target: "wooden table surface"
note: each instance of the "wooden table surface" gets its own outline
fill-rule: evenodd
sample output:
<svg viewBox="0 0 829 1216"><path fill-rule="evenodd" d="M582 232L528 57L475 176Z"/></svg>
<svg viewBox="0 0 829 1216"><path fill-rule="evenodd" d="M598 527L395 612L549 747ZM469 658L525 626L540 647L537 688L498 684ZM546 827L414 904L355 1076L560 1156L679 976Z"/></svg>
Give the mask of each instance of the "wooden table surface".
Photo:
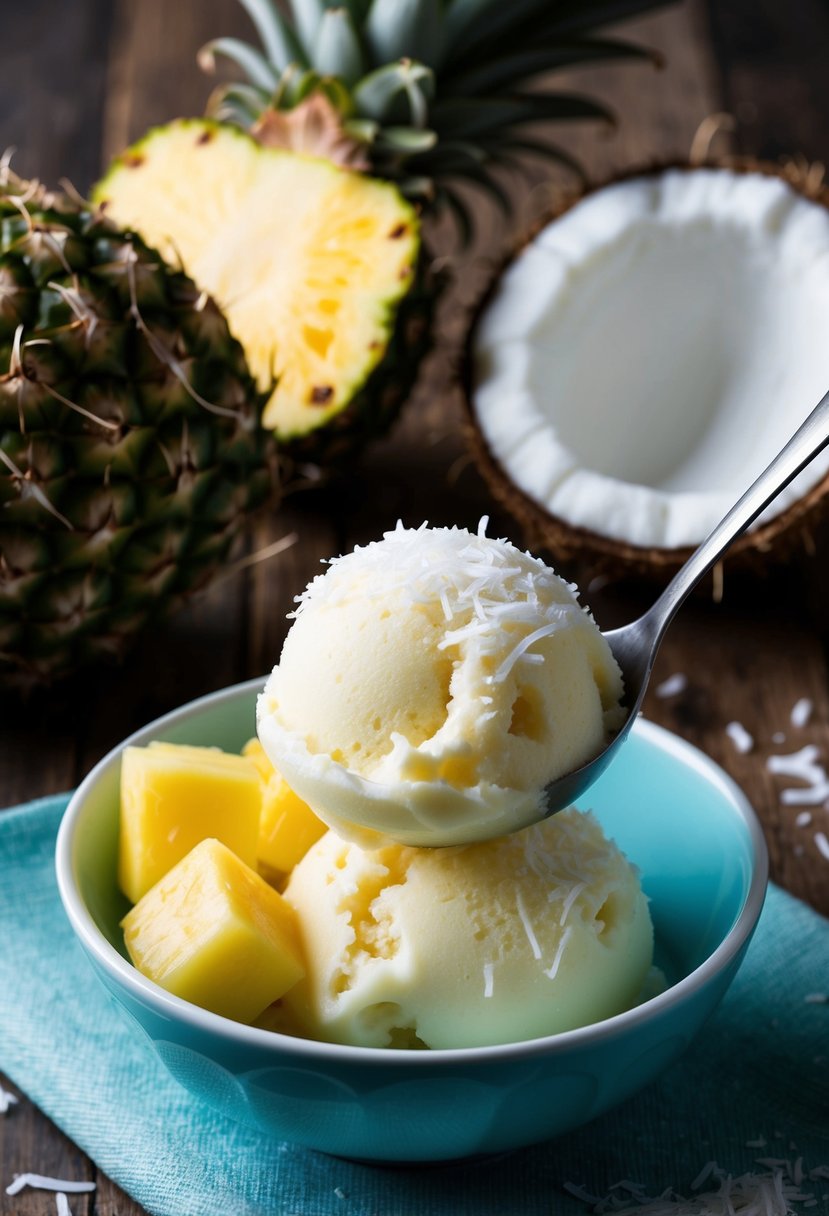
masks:
<svg viewBox="0 0 829 1216"><path fill-rule="evenodd" d="M292 497L251 530L249 553L295 532L297 540L288 550L209 591L140 643L120 669L90 675L24 705L5 703L0 750L0 803L7 805L72 787L98 758L132 730L190 698L269 670L278 657L292 599L319 568L319 560L374 538L395 521L476 524L482 513L493 516L493 532L520 540L516 526L494 509L460 439L458 401L449 372L465 308L482 286L501 242L511 241L549 196L542 184L526 196L512 229L491 229L470 256L452 261L458 277L452 304L445 313L440 346L393 436L377 445L348 482ZM829 832L829 813L819 805L806 825L802 808L783 801L783 789L796 783L769 773L767 757L814 743L829 766L829 684L826 667L829 535L825 530L784 566L755 579L726 572L721 603L702 595L683 609L664 642L645 713L705 750L735 778L756 806L766 829L774 880L829 915L829 861L818 848L817 832ZM716 135L718 150L829 163L829 5L826 0L689 0L627 26L627 32L664 53L665 70L631 66L573 71L570 80L614 104L622 121L612 137L586 126L565 136L594 178L653 160L686 157L697 129L709 116L726 113L731 128ZM78 0L5 3L0 98L0 147L15 146L14 167L51 184L68 177L83 192L116 152L154 123L202 110L209 87L193 62L196 48L216 33L249 35L248 20L233 0ZM54 1213L54 1196L29 1191L9 1199L4 1190L15 1172L31 1171L98 1182L95 1195L72 1197L72 1212L84 1216L135 1216L142 1211L44 1117L2 1074L0 1083L21 1099L0 1122L0 1213ZM603 628L631 618L648 604L650 589L629 581L593 582L590 569L570 568ZM756 741L750 753L739 753L725 728L736 720ZM793 726L790 710L803 697L813 704L808 723ZM686 677L684 690L661 696L659 686L676 674Z"/></svg>

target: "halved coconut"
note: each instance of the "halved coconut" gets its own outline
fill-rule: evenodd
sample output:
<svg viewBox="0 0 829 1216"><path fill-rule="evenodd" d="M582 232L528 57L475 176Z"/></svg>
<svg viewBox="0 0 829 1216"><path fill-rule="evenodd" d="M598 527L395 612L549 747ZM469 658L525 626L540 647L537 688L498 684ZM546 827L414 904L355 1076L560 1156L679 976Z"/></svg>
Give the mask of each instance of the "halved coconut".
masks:
<svg viewBox="0 0 829 1216"><path fill-rule="evenodd" d="M508 265L488 298L470 338L469 393L475 452L495 494L524 526L529 543L550 549L563 560L578 553L647 570L673 568L699 543L789 438L829 388L829 201L825 192L811 199L774 170L674 168L622 180L590 194L545 225ZM829 486L828 451L815 459L731 551L768 550L812 513Z"/></svg>

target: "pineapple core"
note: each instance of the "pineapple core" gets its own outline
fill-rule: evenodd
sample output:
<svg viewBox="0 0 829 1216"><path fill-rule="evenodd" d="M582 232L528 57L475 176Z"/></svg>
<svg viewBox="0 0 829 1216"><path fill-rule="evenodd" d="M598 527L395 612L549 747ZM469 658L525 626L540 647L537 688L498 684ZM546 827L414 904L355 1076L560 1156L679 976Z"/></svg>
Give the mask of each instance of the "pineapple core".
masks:
<svg viewBox="0 0 829 1216"><path fill-rule="evenodd" d="M218 838L246 864L255 868L262 797L259 775L250 759L211 748L153 742L148 748L130 747L124 750L121 771L121 813L119 851L119 886L134 904L199 842L209 837Z"/></svg>
<svg viewBox="0 0 829 1216"><path fill-rule="evenodd" d="M259 773L262 791L262 800L257 857L263 872L289 873L311 847L327 831L327 825L318 818L306 803L293 792L272 764L258 739L253 738L244 747L243 754L251 760Z"/></svg>
<svg viewBox="0 0 829 1216"><path fill-rule="evenodd" d="M137 969L169 992L207 1010L241 1022L250 1022L293 987L305 974L294 909L279 894L217 839L204 839L135 905L121 923L128 952Z"/></svg>

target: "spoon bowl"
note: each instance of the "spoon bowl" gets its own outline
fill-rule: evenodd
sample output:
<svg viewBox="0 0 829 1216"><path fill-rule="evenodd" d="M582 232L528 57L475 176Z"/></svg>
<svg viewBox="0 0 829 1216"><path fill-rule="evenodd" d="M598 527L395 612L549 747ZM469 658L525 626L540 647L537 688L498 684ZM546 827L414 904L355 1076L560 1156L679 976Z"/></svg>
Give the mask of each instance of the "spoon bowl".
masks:
<svg viewBox="0 0 829 1216"><path fill-rule="evenodd" d="M661 641L676 612L690 593L736 540L775 498L829 443L829 397L827 393L783 448L682 566L650 609L640 619L603 634L621 670L625 689L626 721L605 748L589 762L551 782L544 788L543 819L572 804L598 779L617 754L640 711Z"/></svg>

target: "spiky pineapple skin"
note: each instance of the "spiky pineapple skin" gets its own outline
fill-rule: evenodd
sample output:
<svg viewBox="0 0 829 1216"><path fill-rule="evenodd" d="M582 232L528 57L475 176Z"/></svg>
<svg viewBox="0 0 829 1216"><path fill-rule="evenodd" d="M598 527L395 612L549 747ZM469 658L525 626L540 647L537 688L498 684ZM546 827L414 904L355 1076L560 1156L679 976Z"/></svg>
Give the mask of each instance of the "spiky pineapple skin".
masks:
<svg viewBox="0 0 829 1216"><path fill-rule="evenodd" d="M275 493L275 463L271 437L258 427L260 398L241 351L218 310L184 274L173 270L135 235L119 232L95 210L6 174L0 185L0 679L7 686L29 686L50 681L105 655L120 655L134 635L187 594L204 585L227 556L249 512Z"/></svg>

